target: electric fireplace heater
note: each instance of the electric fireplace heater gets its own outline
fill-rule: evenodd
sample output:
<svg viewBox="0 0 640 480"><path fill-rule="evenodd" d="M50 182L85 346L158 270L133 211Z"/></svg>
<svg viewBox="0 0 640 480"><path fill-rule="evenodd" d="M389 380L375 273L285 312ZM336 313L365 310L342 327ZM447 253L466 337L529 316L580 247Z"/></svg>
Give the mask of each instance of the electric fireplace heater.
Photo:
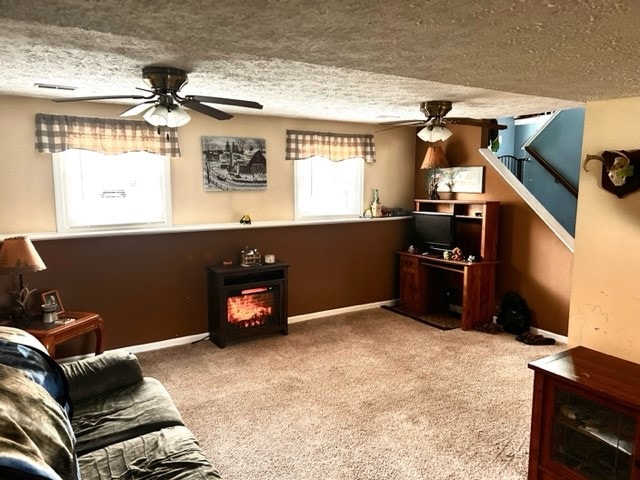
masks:
<svg viewBox="0 0 640 480"><path fill-rule="evenodd" d="M287 265L277 261L275 264L225 268L216 266L208 268L209 331L211 341L221 348L225 348L227 340L273 332L288 333L287 314Z"/></svg>

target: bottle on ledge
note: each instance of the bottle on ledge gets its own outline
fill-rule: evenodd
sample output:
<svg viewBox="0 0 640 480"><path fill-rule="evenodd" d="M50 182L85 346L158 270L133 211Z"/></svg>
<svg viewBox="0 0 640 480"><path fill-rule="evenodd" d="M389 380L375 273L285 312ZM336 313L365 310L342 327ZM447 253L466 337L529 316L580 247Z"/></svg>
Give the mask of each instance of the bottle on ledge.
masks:
<svg viewBox="0 0 640 480"><path fill-rule="evenodd" d="M374 189L373 192L373 200L371 206L371 211L372 217L381 217L382 215L382 206L380 202L378 189Z"/></svg>

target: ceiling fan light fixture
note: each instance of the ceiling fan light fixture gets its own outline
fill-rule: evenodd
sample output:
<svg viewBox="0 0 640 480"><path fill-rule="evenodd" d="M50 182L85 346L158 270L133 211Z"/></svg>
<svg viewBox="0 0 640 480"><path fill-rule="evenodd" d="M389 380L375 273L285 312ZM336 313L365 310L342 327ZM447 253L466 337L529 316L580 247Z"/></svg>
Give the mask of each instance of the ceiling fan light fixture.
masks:
<svg viewBox="0 0 640 480"><path fill-rule="evenodd" d="M158 105L153 108L148 110L143 116L144 120L148 123L154 126L158 127L163 126L167 126L168 121L168 117L169 111L164 105Z"/></svg>
<svg viewBox="0 0 640 480"><path fill-rule="evenodd" d="M427 125L416 134L422 140L430 143L442 141L446 141L453 133L445 127L440 125Z"/></svg>
<svg viewBox="0 0 640 480"><path fill-rule="evenodd" d="M182 107L178 105L174 105L168 112L167 126L170 128L176 128L182 126L186 124L190 121L191 117Z"/></svg>
<svg viewBox="0 0 640 480"><path fill-rule="evenodd" d="M191 117L181 106L173 104L169 108L164 105L157 105L146 112L143 117L146 122L154 126L159 127L177 128L186 124L190 121Z"/></svg>

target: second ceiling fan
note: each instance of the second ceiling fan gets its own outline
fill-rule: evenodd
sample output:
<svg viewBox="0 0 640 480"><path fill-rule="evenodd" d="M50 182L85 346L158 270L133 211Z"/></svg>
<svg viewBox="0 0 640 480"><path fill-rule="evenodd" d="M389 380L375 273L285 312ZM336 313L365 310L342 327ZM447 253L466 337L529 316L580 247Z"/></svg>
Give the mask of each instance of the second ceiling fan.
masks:
<svg viewBox="0 0 640 480"><path fill-rule="evenodd" d="M481 120L469 118L455 117L449 117L445 118L452 108L452 102L448 100L433 100L420 102L420 110L426 117L426 119L391 122L388 123L399 126L425 126L416 134L420 139L430 143L447 140L453 133L445 127L445 123L470 125L482 127L486 127L492 130L499 130L507 127L503 125L499 125L493 120Z"/></svg>
<svg viewBox="0 0 640 480"><path fill-rule="evenodd" d="M206 104L211 103L258 109L263 109L262 104L252 101L197 95L189 95L181 96L179 93L181 89L188 81L187 73L183 70L177 68L162 66L148 66L143 68L142 74L143 79L151 89L136 88L149 94L111 95L66 98L53 100L59 102L122 99L143 100L142 102L122 112L120 116L125 117L134 116L144 113L143 118L152 125L173 128L184 125L191 119L182 106L219 120L231 119L233 115Z"/></svg>

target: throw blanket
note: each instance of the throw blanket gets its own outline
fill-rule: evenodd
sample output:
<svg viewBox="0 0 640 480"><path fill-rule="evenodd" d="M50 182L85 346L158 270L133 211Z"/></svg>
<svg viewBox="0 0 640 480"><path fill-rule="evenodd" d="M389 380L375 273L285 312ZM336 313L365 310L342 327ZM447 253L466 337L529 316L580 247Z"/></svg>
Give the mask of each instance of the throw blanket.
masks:
<svg viewBox="0 0 640 480"><path fill-rule="evenodd" d="M0 478L19 479L23 478L52 480L71 479L79 478L77 463L74 453L75 438L67 415L70 410L65 379L61 369L46 353L36 339L23 332L13 332L11 327L1 327L0 332Z"/></svg>

